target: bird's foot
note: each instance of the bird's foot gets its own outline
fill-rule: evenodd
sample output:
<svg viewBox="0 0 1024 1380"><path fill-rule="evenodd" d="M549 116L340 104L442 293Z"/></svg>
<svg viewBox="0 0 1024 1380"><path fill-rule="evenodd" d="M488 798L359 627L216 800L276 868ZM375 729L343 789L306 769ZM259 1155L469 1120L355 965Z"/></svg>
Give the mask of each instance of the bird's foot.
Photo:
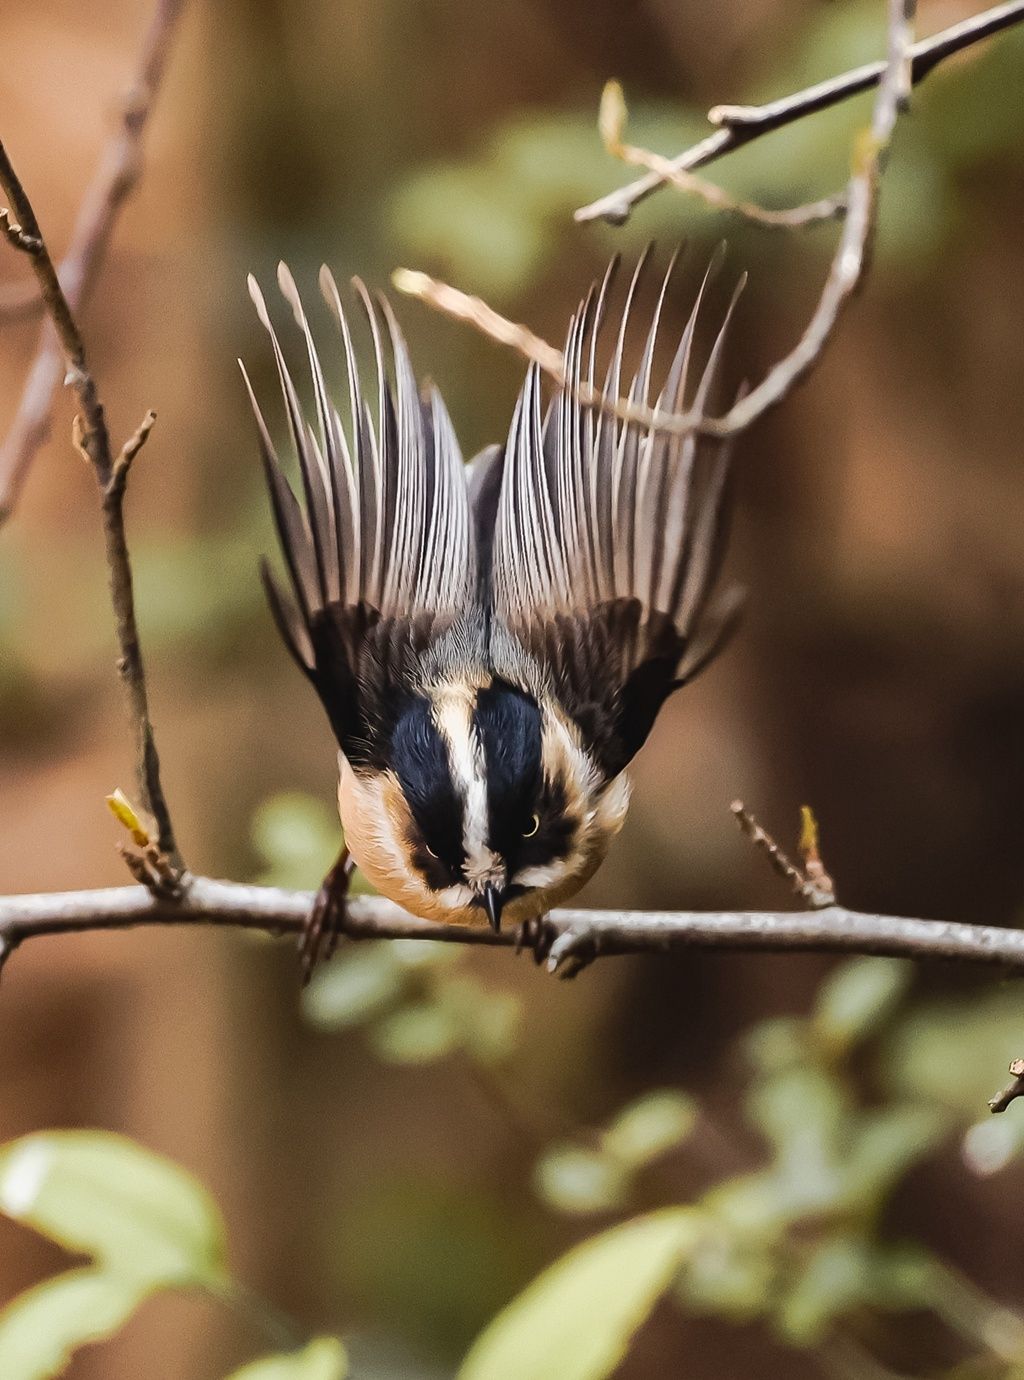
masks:
<svg viewBox="0 0 1024 1380"><path fill-rule="evenodd" d="M593 935L584 929L557 925L547 914L522 922L517 932L515 950L518 955L525 947L531 950L535 965L545 964L548 971L562 979L572 979L593 961L599 951Z"/></svg>
<svg viewBox="0 0 1024 1380"><path fill-rule="evenodd" d="M334 954L339 938L345 928L349 888L355 864L344 846L337 861L325 877L303 926L299 941L299 949L302 972L302 985L307 986L318 963L326 961Z"/></svg>

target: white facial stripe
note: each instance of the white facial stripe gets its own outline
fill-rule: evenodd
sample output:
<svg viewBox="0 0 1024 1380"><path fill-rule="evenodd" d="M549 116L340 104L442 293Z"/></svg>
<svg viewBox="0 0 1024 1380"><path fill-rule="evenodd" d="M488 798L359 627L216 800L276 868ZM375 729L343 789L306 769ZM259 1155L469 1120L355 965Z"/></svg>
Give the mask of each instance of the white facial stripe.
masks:
<svg viewBox="0 0 1024 1380"><path fill-rule="evenodd" d="M529 888L545 889L562 880L567 874L567 864L562 860L555 860L548 864L539 866L532 866L520 869L511 879L513 883Z"/></svg>
<svg viewBox="0 0 1024 1380"><path fill-rule="evenodd" d="M488 821L486 771L482 747L472 721L473 692L447 689L434 697L433 717L438 732L447 747L453 781L464 805L463 845L466 856L466 876L472 884L481 886L489 880L499 884L503 881L503 871L499 858L487 845Z"/></svg>

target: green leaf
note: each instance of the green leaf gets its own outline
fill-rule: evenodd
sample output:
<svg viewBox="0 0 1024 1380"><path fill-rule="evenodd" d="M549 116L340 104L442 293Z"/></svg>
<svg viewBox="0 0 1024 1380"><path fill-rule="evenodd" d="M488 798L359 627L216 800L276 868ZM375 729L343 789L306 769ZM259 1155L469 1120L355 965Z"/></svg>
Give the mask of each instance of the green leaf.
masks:
<svg viewBox="0 0 1024 1380"><path fill-rule="evenodd" d="M968 998L949 999L920 1007L900 1022L879 1056L878 1071L888 1091L894 1095L938 1104L973 1121L979 1112L979 1089L986 1089L995 1069L996 1077L1019 1052L1021 1007L1020 995L1014 986L1003 986L986 994L974 993Z"/></svg>
<svg viewBox="0 0 1024 1380"><path fill-rule="evenodd" d="M816 1248L776 1313L776 1324L787 1341L796 1346L813 1346L821 1341L834 1318L848 1311L862 1301L869 1287L870 1267L870 1249L866 1243L854 1240L836 1239Z"/></svg>
<svg viewBox="0 0 1024 1380"><path fill-rule="evenodd" d="M148 1284L90 1268L67 1272L26 1291L0 1312L0 1374L7 1380L47 1380L64 1372L76 1347L105 1338L120 1329L149 1292Z"/></svg>
<svg viewBox="0 0 1024 1380"><path fill-rule="evenodd" d="M217 1208L203 1187L177 1165L121 1137L104 1133L68 1131L34 1134L0 1148L0 1209L71 1251L88 1254L120 1278L155 1285L223 1279L225 1250L223 1226Z"/></svg>
<svg viewBox="0 0 1024 1380"><path fill-rule="evenodd" d="M604 1150L629 1166L642 1167L678 1145L692 1132L698 1112L692 1099L674 1090L662 1090L647 1094L622 1110L608 1128L603 1137Z"/></svg>
<svg viewBox="0 0 1024 1380"><path fill-rule="evenodd" d="M944 1119L938 1109L911 1105L893 1106L864 1115L849 1151L843 1158L840 1169L843 1180L843 1196L852 1206L872 1210L913 1165L931 1151L944 1133Z"/></svg>
<svg viewBox="0 0 1024 1380"><path fill-rule="evenodd" d="M769 1243L742 1240L725 1232L709 1232L685 1267L678 1289L678 1296L684 1308L691 1313L713 1314L735 1323L750 1322L768 1312L774 1305L777 1278L780 1269L778 1254Z"/></svg>
<svg viewBox="0 0 1024 1380"><path fill-rule="evenodd" d="M763 1078L745 1100L750 1119L777 1148L773 1171L778 1210L792 1215L823 1209L833 1201L840 1187L840 1145L849 1112L838 1084L820 1069L794 1067Z"/></svg>
<svg viewBox="0 0 1024 1380"><path fill-rule="evenodd" d="M579 1148L571 1145L550 1147L538 1161L534 1176L535 1187L540 1197L559 1211L570 1213L587 1213L605 1211L622 1206L626 1198L629 1176L625 1165L596 1151Z"/></svg>
<svg viewBox="0 0 1024 1380"><path fill-rule="evenodd" d="M338 1339L330 1337L318 1337L298 1351L267 1356L248 1364L233 1372L226 1380L343 1380L348 1373L348 1361L344 1347Z"/></svg>
<svg viewBox="0 0 1024 1380"><path fill-rule="evenodd" d="M484 1064L498 1062L509 1055L514 1047L522 1016L522 1002L514 993L491 990L465 973L447 977L438 987L436 999L459 1032L459 1044Z"/></svg>
<svg viewBox="0 0 1024 1380"><path fill-rule="evenodd" d="M624 1356L634 1331L643 1323L700 1237L703 1219L691 1209L672 1208L630 1221L579 1245L542 1274L489 1325L471 1349L458 1374L458 1380L601 1380L611 1374Z"/></svg>
<svg viewBox="0 0 1024 1380"><path fill-rule="evenodd" d="M742 1039L745 1053L758 1070L765 1073L776 1073L792 1066L806 1063L810 1056L808 1034L808 1023L803 1018L787 1017L776 1017L756 1024Z"/></svg>
<svg viewBox="0 0 1024 1380"><path fill-rule="evenodd" d="M302 1010L307 1019L317 1028L339 1030L356 1025L376 1014L400 996L404 982L404 969L387 940L350 949L318 971L303 995Z"/></svg>
<svg viewBox="0 0 1024 1380"><path fill-rule="evenodd" d="M391 1062L405 1064L423 1064L439 1059L458 1047L460 1040L459 1026L450 1013L437 1003L421 1002L396 1011L371 1029L371 1040L380 1057Z"/></svg>
<svg viewBox="0 0 1024 1380"><path fill-rule="evenodd" d="M339 831L336 814L325 803L311 796L296 792L278 793L264 801L255 812L251 828L253 844L266 863L269 870L264 879L278 885L300 887L309 885L322 877L337 854L339 845Z"/></svg>
<svg viewBox="0 0 1024 1380"><path fill-rule="evenodd" d="M844 1052L873 1032L892 1011L907 988L913 973L912 965L900 960L880 958L857 958L840 966L831 973L819 991L814 1019L817 1032L831 1050Z"/></svg>

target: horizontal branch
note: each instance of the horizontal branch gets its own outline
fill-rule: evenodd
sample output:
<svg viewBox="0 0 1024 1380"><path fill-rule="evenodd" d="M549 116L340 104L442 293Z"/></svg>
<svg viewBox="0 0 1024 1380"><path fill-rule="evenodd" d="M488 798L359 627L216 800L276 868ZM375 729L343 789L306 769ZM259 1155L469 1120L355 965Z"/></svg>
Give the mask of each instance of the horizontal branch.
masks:
<svg viewBox="0 0 1024 1380"><path fill-rule="evenodd" d="M667 183L670 171L686 173L708 165L764 135L877 86L888 68L884 59L860 67L760 107L719 105L709 111L709 121L718 127L705 138L668 161L663 169L654 171L576 211L575 218L579 222L604 219L616 224L625 223L635 206ZM916 85L949 57L1002 30L1024 21L1024 0L1017 0L990 8L913 45L909 52L911 84Z"/></svg>
<svg viewBox="0 0 1024 1380"><path fill-rule="evenodd" d="M831 906L811 911L643 911L560 909L526 933L439 925L412 917L384 898L359 896L350 901L347 934L356 939L427 939L475 945L532 948L554 970L569 976L595 957L694 948L868 954L920 959L938 959L999 966L1024 973L1024 930L872 914ZM275 935L298 934L313 902L313 894L196 877L180 900L155 895L142 886L0 898L0 948L8 953L26 940L39 936L157 925L207 924L261 930Z"/></svg>

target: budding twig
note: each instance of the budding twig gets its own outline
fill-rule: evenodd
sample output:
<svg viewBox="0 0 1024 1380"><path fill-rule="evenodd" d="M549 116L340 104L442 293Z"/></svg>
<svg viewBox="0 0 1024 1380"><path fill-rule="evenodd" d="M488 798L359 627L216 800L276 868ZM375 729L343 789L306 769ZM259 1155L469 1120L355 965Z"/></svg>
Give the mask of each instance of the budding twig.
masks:
<svg viewBox="0 0 1024 1380"><path fill-rule="evenodd" d="M880 83L886 74L887 62L883 59L852 70L781 99L760 106L716 105L707 114L715 131L668 162L675 172L692 172L715 161L758 138L861 93ZM1024 21L1024 0L1015 0L986 10L913 45L907 53L910 84L917 85L945 60L994 34ZM625 223L635 206L667 183L665 171L660 169L576 211L576 221L603 219L615 224ZM906 76L901 81L901 95L906 96Z"/></svg>
<svg viewBox="0 0 1024 1380"><path fill-rule="evenodd" d="M988 1105L992 1113L1003 1113L1016 1098L1024 1096L1024 1059L1018 1058L1010 1062L1009 1071L1013 1076L1012 1080L1000 1092L990 1099Z"/></svg>
<svg viewBox="0 0 1024 1380"><path fill-rule="evenodd" d="M609 154L629 165L646 168L680 191L697 197L713 209L736 214L766 228L799 229L843 217L846 207L845 196L841 193L823 199L787 209L771 209L749 201L735 198L718 185L676 165L674 161L645 148L623 142L628 113L621 85L616 81L609 81L602 94L598 124L603 143Z"/></svg>
<svg viewBox="0 0 1024 1380"><path fill-rule="evenodd" d="M87 359L84 341L77 321L57 273L34 210L4 147L0 142L0 183L17 218L17 234L35 243L28 252L45 306L55 329L71 386L77 393L81 409L73 429L73 441L92 465L101 491L104 538L119 648L118 669L127 691L136 740L136 768L139 794L145 808L155 821L158 849L180 877L184 874L160 777L160 767L149 710L146 682L135 611L133 579L124 526L123 503L127 476L132 460L146 440L155 418L151 413L114 459L103 403Z"/></svg>

